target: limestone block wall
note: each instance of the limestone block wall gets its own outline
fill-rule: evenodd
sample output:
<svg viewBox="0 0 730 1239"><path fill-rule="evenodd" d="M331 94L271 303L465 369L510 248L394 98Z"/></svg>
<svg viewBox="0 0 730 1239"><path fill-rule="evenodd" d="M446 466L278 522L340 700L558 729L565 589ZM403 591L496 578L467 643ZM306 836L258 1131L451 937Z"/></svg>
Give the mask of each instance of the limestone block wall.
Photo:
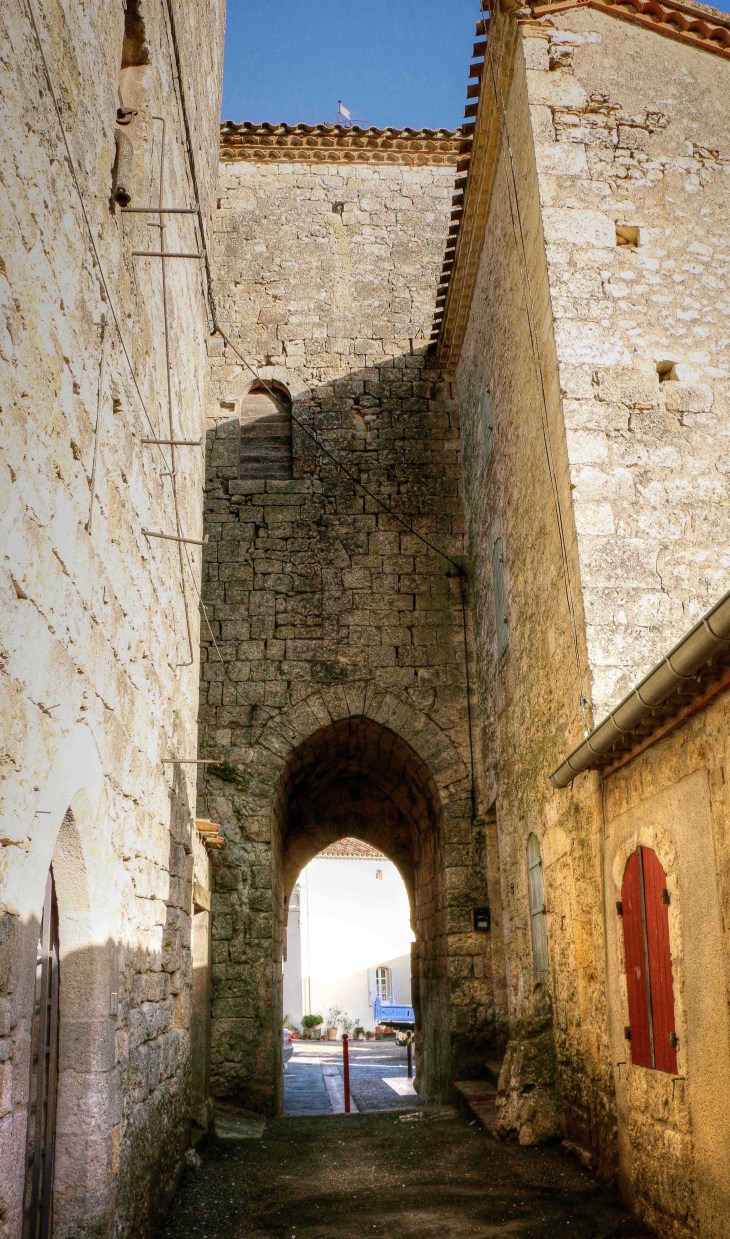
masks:
<svg viewBox="0 0 730 1239"><path fill-rule="evenodd" d="M187 1140L192 911L194 767L162 765L163 758L196 756L199 547L180 557L176 543L144 538L143 529L200 538L203 451L152 448L143 438L201 438L207 321L199 263L167 262L170 406L168 402L160 261L132 256L132 250L160 250L159 216L121 215L111 196L123 172L133 205L195 203L167 8L136 2L125 6L31 5L9 1L0 16L2 141L0 148L0 731L2 735L0 834L0 1234L16 1239L21 1230L29 1072L30 1027L39 925L48 870L52 864L60 917L60 1025L54 1235L146 1234L154 1213L169 1197ZM222 4L172 5L194 150L202 207L209 210L217 141L223 23ZM166 219L166 249L198 250L195 216ZM125 104L134 114L125 127L115 125L122 80ZM130 158L121 169L114 143L119 134ZM164 167L161 172L161 121L166 121ZM176 472L177 517L169 474ZM58 105L56 114L40 48Z"/></svg>
<svg viewBox="0 0 730 1239"><path fill-rule="evenodd" d="M609 1027L616 1082L621 1182L640 1216L659 1234L724 1236L730 1207L726 1170L730 1147L730 1125L723 1099L730 1085L730 1024L727 1001L728 843L727 765L728 761L728 694L605 781L605 875L606 888ZM670 900L669 921L678 1052L677 1076L630 1066L624 1030L629 1021L626 993L626 972L621 921L614 913L627 857L638 845L653 848L665 869Z"/></svg>
<svg viewBox="0 0 730 1239"><path fill-rule="evenodd" d="M457 371L462 433L480 707L482 713L486 799L493 807L499 851L511 1043L503 1080L503 1123L528 1144L563 1131L573 1142L596 1153L598 1166L610 1176L615 1166L615 1121L603 986L603 914L600 842L590 811L562 821L547 778L554 756L582 734L581 691L587 695L587 660L581 619L577 546L572 514L547 268L541 234L539 190L531 139L526 74L518 30L506 23L491 29L496 62L508 64L505 110L526 246L524 256L514 212L514 182L505 144L487 171L493 178L483 250ZM542 850L550 962L548 974L534 971L528 892L527 846L530 833L537 834ZM501 538L507 642L500 654L496 626L494 557ZM570 575L578 641L576 654L566 588L566 570ZM567 556L564 560L551 471L556 478ZM534 352L529 324L535 325Z"/></svg>
<svg viewBox="0 0 730 1239"><path fill-rule="evenodd" d="M482 706L486 713L484 762L499 833L512 1040L503 1086L505 1121L527 1141L561 1127L608 1178L620 1170L625 1191L658 1233L722 1233L714 1155L692 1153L693 1123L705 1142L713 1121L704 1098L690 1104L671 1079L637 1069L626 1073L615 905L618 850L649 827L652 808L614 830L607 824L625 808L607 804L597 774L583 775L567 793L549 790L549 771L727 587L726 467L727 374L725 334L727 61L585 8L521 21L492 13L490 35L496 82L485 67L475 148L503 89L504 116L476 174L491 178L484 248L457 370ZM534 971L525 849L530 831L541 841L551 971ZM686 834L694 813L678 792L657 806L657 829L673 832L673 849L661 845L669 867L697 865L697 847ZM660 747L629 793L633 805L671 783L682 741L669 753ZM508 642L501 656L497 645L493 550L502 538ZM681 990L690 960L679 936L671 942ZM557 1064L532 1051L552 1022ZM703 1177L708 1202L702 1223L692 1196ZM688 933L697 911L685 906L673 926ZM702 1057L698 1034L686 1023L687 1053ZM712 855L707 849L700 865L712 899ZM696 1056L694 1070L700 1092L709 1080ZM719 876L723 829L720 823L715 864ZM547 1104L556 1080L559 1113ZM566 578L570 583L575 625L567 606Z"/></svg>
<svg viewBox="0 0 730 1239"><path fill-rule="evenodd" d="M730 425L730 375L727 326L730 223L727 207L730 166L730 111L727 61L593 11L569 11L523 28L524 49L579 551L594 718L596 723L730 585L727 448Z"/></svg>
<svg viewBox="0 0 730 1239"><path fill-rule="evenodd" d="M254 379L229 348L214 356L210 389L203 648L201 675L201 752L227 759L224 768L209 768L200 788L210 815L223 824L229 849L217 859L213 913L213 1088L260 1108L275 1108L280 1098L279 1032L284 903L301 864L342 833L367 837L400 863L423 862L414 926L426 943L433 1094L444 1095L456 1055L465 1065L481 1040L492 1043L501 1014L495 1011L489 937L472 933L471 906L485 901L484 878L475 863L461 594L458 572L440 553L459 559L464 547L458 428L451 378L431 365L426 350L450 213L455 161L408 163L417 148L406 133L386 155L344 157L330 146L286 151L265 164L252 151L239 163L224 145L216 229L216 277L221 318L231 338L264 378L291 394L294 414L294 480L239 479L240 402ZM306 835L296 863L287 858Z"/></svg>

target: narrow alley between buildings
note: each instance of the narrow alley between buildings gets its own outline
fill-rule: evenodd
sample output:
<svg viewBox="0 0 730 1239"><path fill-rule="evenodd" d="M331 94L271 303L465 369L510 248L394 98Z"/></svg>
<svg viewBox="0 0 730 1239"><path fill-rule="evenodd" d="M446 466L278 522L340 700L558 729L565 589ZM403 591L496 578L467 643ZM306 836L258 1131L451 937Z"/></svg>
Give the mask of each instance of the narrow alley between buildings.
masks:
<svg viewBox="0 0 730 1239"><path fill-rule="evenodd" d="M516 1143L496 1140L476 1123L448 1106L424 1109L326 1117L286 1117L267 1121L259 1138L236 1141L211 1140L202 1150L202 1167L188 1170L158 1239L353 1239L379 1235L394 1239L423 1239L436 1235L456 1239L563 1239L638 1239L648 1233L591 1175L556 1145L521 1149Z"/></svg>

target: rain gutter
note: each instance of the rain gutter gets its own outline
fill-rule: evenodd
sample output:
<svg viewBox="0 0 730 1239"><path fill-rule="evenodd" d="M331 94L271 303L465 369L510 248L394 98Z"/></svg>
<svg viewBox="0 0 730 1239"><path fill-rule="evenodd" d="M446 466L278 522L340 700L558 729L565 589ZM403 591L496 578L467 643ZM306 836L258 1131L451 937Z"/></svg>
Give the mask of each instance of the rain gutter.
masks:
<svg viewBox="0 0 730 1239"><path fill-rule="evenodd" d="M589 769L598 758L606 754L618 741L631 732L682 682L693 678L701 667L722 647L730 643L730 591L728 591L616 707L559 766L549 777L556 788L565 788L581 773Z"/></svg>

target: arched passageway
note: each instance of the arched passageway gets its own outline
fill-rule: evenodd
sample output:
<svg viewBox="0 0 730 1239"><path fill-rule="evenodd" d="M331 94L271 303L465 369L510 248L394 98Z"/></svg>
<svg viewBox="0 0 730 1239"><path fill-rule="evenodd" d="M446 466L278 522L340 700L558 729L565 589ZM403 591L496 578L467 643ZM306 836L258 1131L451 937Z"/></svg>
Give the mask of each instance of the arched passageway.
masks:
<svg viewBox="0 0 730 1239"><path fill-rule="evenodd" d="M358 838L380 850L395 863L408 889L412 925L416 938L412 951L412 993L416 1013L419 1087L423 1097L436 1100L447 1094L451 1077L450 1010L445 907L446 901L441 834L441 806L438 790L428 768L407 743L387 727L361 716L341 720L317 731L292 753L278 786L275 803L274 890L275 929L273 946L275 966L283 955L288 901L301 869L326 846L346 836ZM281 986L276 984L274 1010L281 1010ZM282 1105L277 1089L277 1109ZM274 967L277 980L281 969Z"/></svg>
<svg viewBox="0 0 730 1239"><path fill-rule="evenodd" d="M278 716L239 761L207 770L205 812L223 825L229 845L216 861L213 907L213 984L211 1038L211 1082L214 1096L230 1098L250 1110L282 1112L282 969L289 897L300 871L318 852L345 835L360 839L383 852L398 867L408 891L415 937L412 960L412 994L417 1020L419 1095L435 1102L449 1096L452 1079L473 1077L499 1037L495 1003L492 934L476 931L473 909L488 902L483 832L473 818L469 773L453 743L431 720L385 694L375 695L358 710L348 709L343 693L313 695L287 716Z"/></svg>

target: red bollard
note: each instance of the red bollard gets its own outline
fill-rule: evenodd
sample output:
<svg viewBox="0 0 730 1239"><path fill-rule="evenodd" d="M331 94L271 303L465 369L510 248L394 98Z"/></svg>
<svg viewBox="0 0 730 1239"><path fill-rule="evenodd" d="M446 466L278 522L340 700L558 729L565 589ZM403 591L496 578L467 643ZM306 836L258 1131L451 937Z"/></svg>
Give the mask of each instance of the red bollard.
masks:
<svg viewBox="0 0 730 1239"><path fill-rule="evenodd" d="M350 1114L350 1088L349 1065L349 1038L347 1033L343 1033L343 1065L344 1087L344 1113Z"/></svg>
<svg viewBox="0 0 730 1239"><path fill-rule="evenodd" d="M407 1075L409 1079L413 1078L413 1039L410 1035L407 1044Z"/></svg>

